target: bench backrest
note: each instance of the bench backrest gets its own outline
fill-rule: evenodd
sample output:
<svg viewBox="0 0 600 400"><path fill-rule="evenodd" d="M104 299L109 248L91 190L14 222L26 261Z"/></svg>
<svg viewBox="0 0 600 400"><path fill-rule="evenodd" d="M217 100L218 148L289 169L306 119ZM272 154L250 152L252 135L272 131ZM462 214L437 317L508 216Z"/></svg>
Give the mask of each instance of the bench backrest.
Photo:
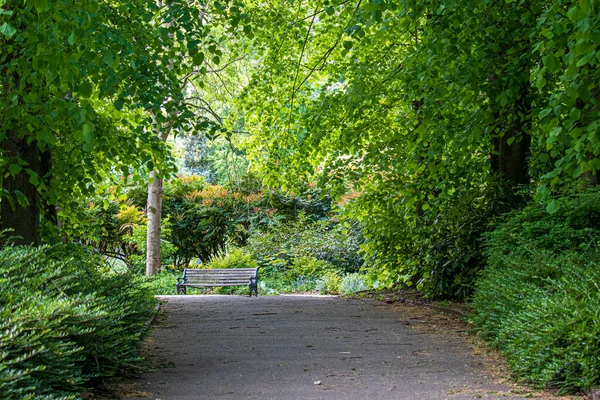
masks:
<svg viewBox="0 0 600 400"><path fill-rule="evenodd" d="M221 269L192 269L186 268L184 271L184 283L194 284L219 285L227 286L244 285L249 284L251 278L257 278L258 268L243 268Z"/></svg>

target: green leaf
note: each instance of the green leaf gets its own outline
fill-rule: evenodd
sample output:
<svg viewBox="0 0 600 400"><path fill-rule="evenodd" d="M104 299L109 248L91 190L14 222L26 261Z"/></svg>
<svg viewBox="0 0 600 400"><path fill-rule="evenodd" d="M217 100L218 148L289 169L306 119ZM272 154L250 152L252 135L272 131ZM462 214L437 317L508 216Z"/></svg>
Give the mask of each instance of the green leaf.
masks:
<svg viewBox="0 0 600 400"><path fill-rule="evenodd" d="M29 206L29 202L27 198L21 191L17 190L14 191L18 204L22 206L23 207L27 207Z"/></svg>
<svg viewBox="0 0 600 400"><path fill-rule="evenodd" d="M76 33L72 32L71 33L69 36L67 40L68 44L73 45L75 41L75 34Z"/></svg>
<svg viewBox="0 0 600 400"><path fill-rule="evenodd" d="M20 171L21 173L22 168L20 165L16 164L10 164L8 168L8 170L12 176L16 176Z"/></svg>
<svg viewBox="0 0 600 400"><path fill-rule="evenodd" d="M554 214L559 210L560 206L559 202L556 200L552 200L546 207L546 211L550 214Z"/></svg>
<svg viewBox="0 0 600 400"><path fill-rule="evenodd" d="M579 10L577 6L572 6L567 12L567 17L571 20L575 20L578 18Z"/></svg>
<svg viewBox="0 0 600 400"><path fill-rule="evenodd" d="M114 102L114 106L116 110L120 111L122 110L124 105L124 101L121 99L119 99Z"/></svg>
<svg viewBox="0 0 600 400"><path fill-rule="evenodd" d="M545 85L547 81L546 80L544 77L541 77L536 80L535 85L538 89L542 89Z"/></svg>
<svg viewBox="0 0 600 400"><path fill-rule="evenodd" d="M537 191L538 193L544 195L542 194L546 193L547 189L547 185L545 184L540 185L537 189Z"/></svg>
<svg viewBox="0 0 600 400"><path fill-rule="evenodd" d="M591 97L591 92L588 87L583 86L578 89L578 93L581 100L586 101L588 101Z"/></svg>
<svg viewBox="0 0 600 400"><path fill-rule="evenodd" d="M48 8L48 1L46 0L35 0L35 7L38 13L45 12Z"/></svg>
<svg viewBox="0 0 600 400"><path fill-rule="evenodd" d="M553 73L557 72L560 68L560 63L558 58L552 55L550 56L541 57L544 64L548 69L549 71Z"/></svg>
<svg viewBox="0 0 600 400"><path fill-rule="evenodd" d="M0 33L2 33L5 37L9 38L13 36L17 31L17 29L5 22L0 27Z"/></svg>
<svg viewBox="0 0 600 400"><path fill-rule="evenodd" d="M115 60L115 56L116 56L114 52L110 50L105 50L103 53L103 62L108 65L111 66L114 64Z"/></svg>
<svg viewBox="0 0 600 400"><path fill-rule="evenodd" d="M573 178L576 178L580 176L584 171L582 167L581 166L577 168L576 168L574 172L572 174Z"/></svg>
<svg viewBox="0 0 600 400"><path fill-rule="evenodd" d="M193 63L196 67L197 66L201 65L204 61L204 55L202 52L198 52L197 54L193 56Z"/></svg>
<svg viewBox="0 0 600 400"><path fill-rule="evenodd" d="M86 81L79 85L79 94L83 97L90 97L93 91L93 87L91 83Z"/></svg>
<svg viewBox="0 0 600 400"><path fill-rule="evenodd" d="M30 177L29 181L32 185L37 186L38 186L40 182L39 177L37 173L34 173L30 175Z"/></svg>
<svg viewBox="0 0 600 400"><path fill-rule="evenodd" d="M353 46L353 42L351 41L345 41L343 42L343 46L346 50L350 50Z"/></svg>
<svg viewBox="0 0 600 400"><path fill-rule="evenodd" d="M84 151L89 152L93 150L94 144L94 139L93 128L91 124L87 123L83 125L83 132L84 148L83 146Z"/></svg>

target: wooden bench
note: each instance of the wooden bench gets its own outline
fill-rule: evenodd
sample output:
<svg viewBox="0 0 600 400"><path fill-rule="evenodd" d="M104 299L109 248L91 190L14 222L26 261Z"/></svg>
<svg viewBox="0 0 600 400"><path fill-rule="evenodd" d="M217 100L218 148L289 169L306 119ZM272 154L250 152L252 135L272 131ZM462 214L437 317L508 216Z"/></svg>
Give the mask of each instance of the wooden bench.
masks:
<svg viewBox="0 0 600 400"><path fill-rule="evenodd" d="M187 287L198 287L196 288L209 287L240 286L248 285L251 297L253 292L257 295L258 268L243 268L221 269L197 269L185 268L182 277L177 277L177 294L187 294Z"/></svg>

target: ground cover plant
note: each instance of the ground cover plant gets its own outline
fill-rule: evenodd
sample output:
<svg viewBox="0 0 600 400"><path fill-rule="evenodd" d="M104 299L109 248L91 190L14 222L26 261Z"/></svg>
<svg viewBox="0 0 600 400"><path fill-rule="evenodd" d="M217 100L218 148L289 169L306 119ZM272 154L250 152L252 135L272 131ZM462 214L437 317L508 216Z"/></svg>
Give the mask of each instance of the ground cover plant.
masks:
<svg viewBox="0 0 600 400"><path fill-rule="evenodd" d="M473 302L473 319L482 335L505 354L515 376L525 381L541 386L557 387L570 392L597 386L600 382L600 299L599 295L600 264L600 194L596 191L571 198L562 198L563 208L550 216L541 205L533 205L511 214L487 236L486 253L488 264L478 282Z"/></svg>
<svg viewBox="0 0 600 400"><path fill-rule="evenodd" d="M154 299L150 291L138 282L132 274L112 274L103 259L80 245L61 245L37 247L6 247L0 251L0 355L0 391L3 399L77 399L84 389L96 380L116 375L140 358L139 349L145 322L153 312Z"/></svg>

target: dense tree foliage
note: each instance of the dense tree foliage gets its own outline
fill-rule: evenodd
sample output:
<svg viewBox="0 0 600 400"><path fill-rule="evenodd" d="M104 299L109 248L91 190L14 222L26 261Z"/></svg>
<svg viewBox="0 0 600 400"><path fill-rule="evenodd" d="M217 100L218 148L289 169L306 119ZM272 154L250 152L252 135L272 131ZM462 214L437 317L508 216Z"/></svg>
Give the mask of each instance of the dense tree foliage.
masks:
<svg viewBox="0 0 600 400"><path fill-rule="evenodd" d="M587 182L595 184L599 150L596 134L598 115L597 39L594 33L599 8L591 2L458 1L394 2L380 1L279 3L274 8L255 10L262 29L255 33L263 67L254 76L243 99L248 125L254 134L248 144L250 153L271 182L291 186L296 182L314 179L337 194L356 193L350 212L364 224L366 241L363 247L376 271L374 279L385 287L399 283L426 283L435 275L457 276L443 269L457 259L439 234L440 242L420 247L434 233L446 230L451 215L460 226L473 214L484 216L476 223L482 228L491 217L520 204L529 192L515 189L520 185L536 187L536 198L546 201L549 213L558 210L559 202L549 199L553 192L574 186L583 174ZM463 234L477 255L481 259L476 228ZM460 282L434 294L465 296L470 290L461 291ZM442 264L432 263L430 249L444 248ZM480 261L467 273L473 276L482 265ZM472 199L472 205L463 204L462 199Z"/></svg>
<svg viewBox="0 0 600 400"><path fill-rule="evenodd" d="M198 78L220 63L223 53L218 42L226 33L226 27L242 30L244 18L239 7L229 4L182 1L159 2L67 1L50 2L44 1L1 1L0 6L0 57L2 128L0 139L2 143L2 227L15 229L25 243L39 242L38 225L42 208L44 217L52 222L69 217L69 210L76 199L91 195L97 186L119 173L139 177L140 172L157 170L164 175L173 171L173 164L165 152L165 146L155 133L168 129L172 131L201 132L218 129L205 118L194 116L193 102L188 101L187 82L194 75L195 85L201 83Z"/></svg>

